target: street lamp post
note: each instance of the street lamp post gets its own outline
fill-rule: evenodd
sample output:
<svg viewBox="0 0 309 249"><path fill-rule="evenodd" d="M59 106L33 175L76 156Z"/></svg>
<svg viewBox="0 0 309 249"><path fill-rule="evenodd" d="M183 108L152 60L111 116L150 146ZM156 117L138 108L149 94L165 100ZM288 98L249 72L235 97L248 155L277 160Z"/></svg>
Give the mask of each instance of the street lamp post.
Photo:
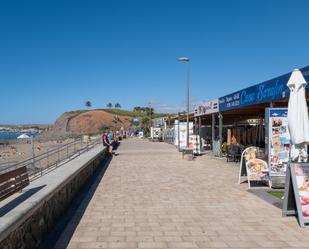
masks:
<svg viewBox="0 0 309 249"><path fill-rule="evenodd" d="M189 146L189 111L190 107L189 100L189 81L190 71L189 64L190 58L186 57L181 57L177 59L178 61L186 63L186 85L187 109L187 124L186 122L187 127L187 131L186 136L187 134L186 141L186 148L190 147Z"/></svg>
<svg viewBox="0 0 309 249"><path fill-rule="evenodd" d="M147 103L149 104L149 131L151 137L151 133L152 121L152 115L151 102Z"/></svg>

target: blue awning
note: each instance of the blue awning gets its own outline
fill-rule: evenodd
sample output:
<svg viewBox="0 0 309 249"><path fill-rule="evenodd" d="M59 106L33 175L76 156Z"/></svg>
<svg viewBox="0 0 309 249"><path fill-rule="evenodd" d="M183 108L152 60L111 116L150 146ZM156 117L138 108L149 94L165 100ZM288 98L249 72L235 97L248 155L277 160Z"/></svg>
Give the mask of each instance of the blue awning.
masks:
<svg viewBox="0 0 309 249"><path fill-rule="evenodd" d="M292 72L291 72L278 77L244 89L225 96L219 98L219 111L223 111L230 110L257 104L270 102L273 101L288 98L290 93L289 89L286 85L289 79ZM309 66L300 69L306 81L309 82ZM309 92L309 87L307 84L306 92Z"/></svg>

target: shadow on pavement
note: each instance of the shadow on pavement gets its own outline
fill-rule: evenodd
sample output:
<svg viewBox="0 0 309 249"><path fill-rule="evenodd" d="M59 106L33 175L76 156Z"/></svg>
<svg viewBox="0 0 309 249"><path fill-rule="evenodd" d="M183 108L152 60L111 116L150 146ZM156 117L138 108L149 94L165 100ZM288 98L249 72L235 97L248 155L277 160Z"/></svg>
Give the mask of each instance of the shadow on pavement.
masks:
<svg viewBox="0 0 309 249"><path fill-rule="evenodd" d="M71 238L83 215L98 186L106 171L112 159L112 156L108 156L107 158L102 161L97 169L92 176L85 184L74 199L66 211L64 215L61 216L56 224L53 229L49 232L47 236L43 241L39 248L40 249L54 249L67 248Z"/></svg>
<svg viewBox="0 0 309 249"><path fill-rule="evenodd" d="M39 191L47 185L43 185L38 187L32 188L30 189L25 192L0 208L0 217L2 217L6 214L12 210L20 204L26 200Z"/></svg>
<svg viewBox="0 0 309 249"><path fill-rule="evenodd" d="M283 205L283 200L282 200L271 195L270 192L274 190L269 190L269 188L265 189L250 189L246 190L250 193L251 193L265 201L271 204L280 209L282 209Z"/></svg>

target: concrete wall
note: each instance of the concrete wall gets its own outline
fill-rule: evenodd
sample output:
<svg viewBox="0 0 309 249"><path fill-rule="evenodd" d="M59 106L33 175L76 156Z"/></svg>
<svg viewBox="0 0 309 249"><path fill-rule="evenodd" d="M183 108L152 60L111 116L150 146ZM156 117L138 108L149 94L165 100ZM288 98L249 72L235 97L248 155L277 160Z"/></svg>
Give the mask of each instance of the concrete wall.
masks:
<svg viewBox="0 0 309 249"><path fill-rule="evenodd" d="M64 212L69 205L74 196L94 172L101 161L107 156L107 151L100 145L85 153L55 170L34 181L18 196L11 203L11 204L21 199L20 203L3 215L0 219L0 249L34 249L40 244L45 234L50 230L57 220Z"/></svg>

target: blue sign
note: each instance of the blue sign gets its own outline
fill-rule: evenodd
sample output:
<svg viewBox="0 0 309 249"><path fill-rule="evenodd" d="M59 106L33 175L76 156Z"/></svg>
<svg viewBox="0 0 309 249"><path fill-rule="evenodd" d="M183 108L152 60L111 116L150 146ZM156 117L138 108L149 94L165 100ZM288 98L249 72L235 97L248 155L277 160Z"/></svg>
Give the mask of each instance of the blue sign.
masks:
<svg viewBox="0 0 309 249"><path fill-rule="evenodd" d="M269 117L287 117L288 115L288 110L286 108L282 108L274 109L276 108L273 108L269 109Z"/></svg>
<svg viewBox="0 0 309 249"><path fill-rule="evenodd" d="M242 107L263 103L270 102L276 100L283 99L289 97L290 90L286 85L290 77L291 73L289 73L278 77L250 87L244 89L240 91L227 95L223 97L219 98L219 111L223 111L235 109ZM303 75L307 82L309 82L309 66L304 68L300 69L302 71ZM307 85L306 91L309 92L309 89Z"/></svg>

